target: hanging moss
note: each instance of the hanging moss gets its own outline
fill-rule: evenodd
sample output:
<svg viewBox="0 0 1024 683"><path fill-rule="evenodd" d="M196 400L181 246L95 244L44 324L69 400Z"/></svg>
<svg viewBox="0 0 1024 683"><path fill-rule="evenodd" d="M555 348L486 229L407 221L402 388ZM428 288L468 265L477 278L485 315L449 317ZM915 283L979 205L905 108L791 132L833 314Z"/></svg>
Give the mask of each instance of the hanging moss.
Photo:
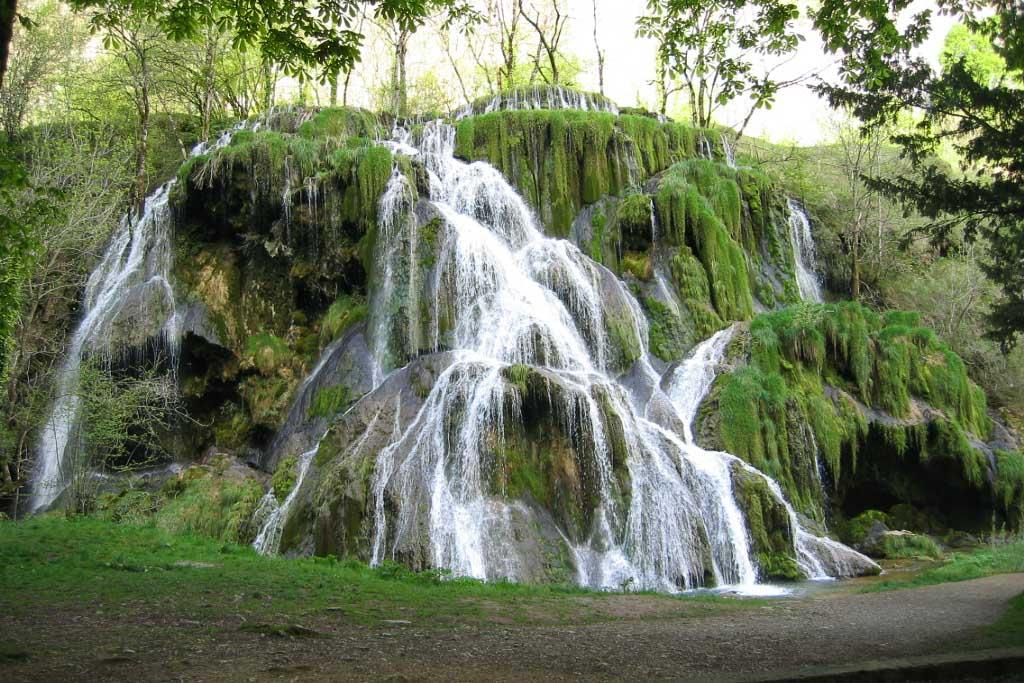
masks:
<svg viewBox="0 0 1024 683"><path fill-rule="evenodd" d="M758 316L752 322L745 342L750 364L720 378L713 393L720 415L716 428L723 447L776 479L799 510L820 519L823 502L817 464L819 458L826 464L834 486L857 471L859 445L868 434L868 418L857 400L889 417L871 428L899 458L910 452L921 463L935 457L955 461L964 484L980 492L988 486L988 464L984 454L972 444L969 433L984 439L990 429L984 398L967 377L962 361L908 314L881 316L853 302L823 305L805 304ZM915 400L927 403L933 412L928 419L918 414Z"/></svg>
<svg viewBox="0 0 1024 683"><path fill-rule="evenodd" d="M348 107L322 109L306 122L299 126L297 133L300 137L311 138L347 138L352 137L374 139L382 137L385 132L383 127L377 116L366 110Z"/></svg>
<svg viewBox="0 0 1024 683"><path fill-rule="evenodd" d="M655 198L661 236L668 244L687 248L703 267L708 289L707 300L723 320L743 320L753 316L752 284L754 276L743 247L743 227L740 193L732 172L728 168L713 162L696 159L674 165L664 174ZM685 282L681 286L686 288L683 298L692 300L703 287L690 264L683 262Z"/></svg>
<svg viewBox="0 0 1024 683"><path fill-rule="evenodd" d="M352 403L353 397L347 386L343 385L337 385L330 387L325 387L318 390L310 404L308 411L309 417L319 417L330 418L340 413Z"/></svg>
<svg viewBox="0 0 1024 683"><path fill-rule="evenodd" d="M996 460L996 478L995 492L1003 507L1012 521L1016 521L1018 528L1024 523L1024 455L1017 451L1009 451L997 450L995 454Z"/></svg>
<svg viewBox="0 0 1024 683"><path fill-rule="evenodd" d="M649 349L657 357L667 362L682 360L692 345L692 341L687 334L687 330L680 319L670 307L652 297L647 297L642 304L649 322Z"/></svg>
<svg viewBox="0 0 1024 683"><path fill-rule="evenodd" d="M273 475L271 482L271 489L274 493L275 497L279 503L283 503L295 485L297 477L297 468L298 460L294 455L281 460Z"/></svg>
<svg viewBox="0 0 1024 683"><path fill-rule="evenodd" d="M799 569L796 560L789 516L783 505L774 497L763 478L739 466L733 466L734 493L738 504L746 519L752 554L757 564L760 580L797 580L805 578Z"/></svg>
<svg viewBox="0 0 1024 683"><path fill-rule="evenodd" d="M270 376L276 373L278 369L291 363L293 359L293 353L285 341L268 333L262 333L250 337L247 342L244 361L256 367L260 373L266 376Z"/></svg>
<svg viewBox="0 0 1024 683"><path fill-rule="evenodd" d="M595 202L605 195L619 195L666 168L673 162L694 155L694 140L691 131L680 124L659 122L643 116L618 116L609 113L568 110L532 110L528 111L501 111L465 118L459 122L456 138L456 155L469 160L486 160L502 172L537 211L554 236L566 237L573 220L583 206Z"/></svg>

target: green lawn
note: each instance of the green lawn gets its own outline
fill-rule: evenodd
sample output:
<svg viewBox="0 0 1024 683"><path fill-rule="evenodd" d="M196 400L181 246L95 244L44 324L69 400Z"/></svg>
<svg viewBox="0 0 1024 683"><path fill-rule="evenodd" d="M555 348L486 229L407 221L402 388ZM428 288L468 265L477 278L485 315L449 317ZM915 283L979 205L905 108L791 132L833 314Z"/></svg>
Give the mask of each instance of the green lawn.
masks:
<svg viewBox="0 0 1024 683"><path fill-rule="evenodd" d="M165 605L176 613L213 617L228 611L291 624L306 615L326 613L362 624L391 619L410 619L438 625L498 619L507 623L548 623L615 618L601 606L617 594L585 590L571 586L530 585L446 578L435 572L415 573L393 563L375 569L357 562L340 562L332 558L289 559L259 556L252 549L188 535L175 535L150 526L134 526L95 519L46 516L19 522L0 522L0 609L12 615L27 614L45 607L72 609L85 605L102 609L140 608ZM628 596L654 604L654 616L680 616L695 609L737 609L758 603L704 594L684 597Z"/></svg>

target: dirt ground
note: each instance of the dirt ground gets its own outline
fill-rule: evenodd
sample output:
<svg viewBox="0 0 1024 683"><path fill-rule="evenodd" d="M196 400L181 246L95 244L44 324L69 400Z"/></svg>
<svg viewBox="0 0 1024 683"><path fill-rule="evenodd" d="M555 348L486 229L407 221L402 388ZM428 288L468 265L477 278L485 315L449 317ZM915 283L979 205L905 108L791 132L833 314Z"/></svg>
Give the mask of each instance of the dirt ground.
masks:
<svg viewBox="0 0 1024 683"><path fill-rule="evenodd" d="M889 658L939 654L985 647L979 630L1000 617L1008 600L1024 591L1024 574L1007 574L972 581L879 593L860 593L855 582L794 597L749 603L738 608L692 605L638 596L619 596L603 600L607 620L573 625L571 618L559 625L502 624L498 618L483 626L449 628L397 618L369 626L352 624L330 610L310 616L301 624L312 632L294 635L262 633L237 615L224 615L218 621L200 621L141 603L123 606L117 613L90 610L58 611L17 620L0 614L0 631L26 648L26 659L17 651L0 656L0 681L65 681L138 680L177 681L349 680L383 681L455 680L506 681L714 679Z"/></svg>

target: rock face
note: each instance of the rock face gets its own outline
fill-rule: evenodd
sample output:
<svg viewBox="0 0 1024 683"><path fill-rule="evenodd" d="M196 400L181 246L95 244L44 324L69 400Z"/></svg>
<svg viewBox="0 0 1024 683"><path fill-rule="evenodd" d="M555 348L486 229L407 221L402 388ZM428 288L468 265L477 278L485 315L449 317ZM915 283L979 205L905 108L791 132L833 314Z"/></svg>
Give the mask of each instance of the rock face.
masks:
<svg viewBox="0 0 1024 683"><path fill-rule="evenodd" d="M172 195L175 223L171 277L180 342L178 377L195 424L177 440L181 456L213 447L274 475L262 501L253 499L254 482L236 483L222 509L259 514L217 529L283 554L328 554L486 578L666 590L876 572L873 561L824 535L870 507L887 509L912 529L927 524L979 529L992 510L1010 520L1024 498L1024 485L1009 475L1020 457L1007 433L992 437L981 391L968 380L961 361L907 315L880 316L854 304L801 304L785 194L758 170L735 166L720 135L638 114L619 115L603 100L548 91L481 105L453 124L435 121L406 130L357 109L290 114L268 129L238 131L230 143L185 165ZM107 325L128 346L142 344L156 332L140 320L160 303L145 286L131 292ZM940 498L956 495L963 503L937 513ZM557 101L589 111L528 107ZM205 482L197 490L221 492L220 483Z"/></svg>

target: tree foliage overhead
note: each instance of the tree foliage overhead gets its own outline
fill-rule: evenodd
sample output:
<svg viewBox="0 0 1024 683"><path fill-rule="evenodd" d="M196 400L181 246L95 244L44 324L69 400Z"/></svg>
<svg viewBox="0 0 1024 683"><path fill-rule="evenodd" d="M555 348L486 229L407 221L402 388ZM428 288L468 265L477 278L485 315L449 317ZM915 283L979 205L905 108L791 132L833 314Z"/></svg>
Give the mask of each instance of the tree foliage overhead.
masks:
<svg viewBox="0 0 1024 683"><path fill-rule="evenodd" d="M470 11L460 0L174 0L168 2L157 0L71 0L70 4L77 9L94 9L93 21L97 28L104 28L120 23L125 15L138 15L157 24L173 39L195 39L206 26L216 26L220 31L233 33L237 47L259 46L266 59L280 65L288 75L299 75L314 67L327 78L349 70L359 59L364 35L357 29L362 11L368 11L379 20L389 22L411 32L420 27L432 11L441 6L455 16Z"/></svg>
<svg viewBox="0 0 1024 683"><path fill-rule="evenodd" d="M828 50L840 55L842 83L817 86L835 107L848 108L871 128L891 125L899 128L892 138L914 166L914 173L871 182L878 188L905 201L933 221L928 228L933 240L945 246L953 237L987 238L991 246L985 272L1003 287L1003 298L992 308L990 334L1008 348L1024 328L1024 91L1024 16L1016 3L1003 1L939 0L939 11L954 15L972 32L975 49L965 40L947 44L941 68L935 68L916 51L932 33L932 10L913 11L911 0L860 0L850 1L824 0L814 19ZM953 148L961 161L957 170L935 163L935 154L944 146ZM977 45L989 47L988 57L978 54ZM902 126L909 112L914 123Z"/></svg>
<svg viewBox="0 0 1024 683"><path fill-rule="evenodd" d="M658 58L666 77L682 84L678 87L686 92L694 124L700 127L709 126L716 111L738 97L745 96L751 100L750 114L757 109L770 107L782 83L773 76L772 69L763 69L758 65L766 57L785 55L796 49L801 38L795 31L795 21L800 14L796 4L779 0L647 0L647 15L640 17L637 23L639 35L654 38L658 43Z"/></svg>

